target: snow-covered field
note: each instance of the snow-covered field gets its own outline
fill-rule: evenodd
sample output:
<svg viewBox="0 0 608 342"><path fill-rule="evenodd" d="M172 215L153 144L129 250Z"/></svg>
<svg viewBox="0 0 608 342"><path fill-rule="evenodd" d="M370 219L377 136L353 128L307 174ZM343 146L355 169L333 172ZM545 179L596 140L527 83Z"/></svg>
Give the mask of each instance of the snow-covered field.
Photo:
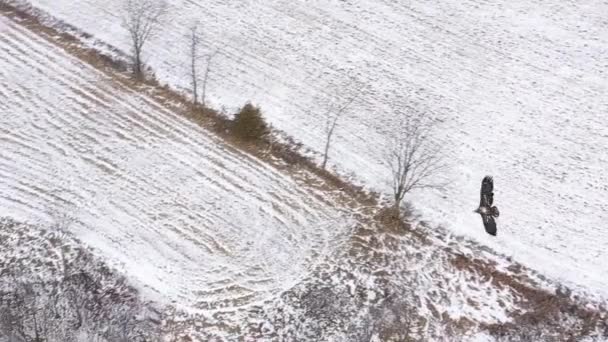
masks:
<svg viewBox="0 0 608 342"><path fill-rule="evenodd" d="M608 216L608 125L605 120L608 110L608 21L608 4L601 1L573 2L555 1L396 1L376 0L352 1L211 1L171 0L168 19L157 39L147 47L147 60L162 81L183 88L187 87L187 35L189 27L198 20L205 36L206 51L221 51L214 60L208 90L213 103L233 108L250 99L260 104L273 124L318 152L322 149L326 102L344 103L355 87L365 86L357 103L339 125L329 162L376 190L388 191L388 172L382 161L386 128L392 125L395 111L411 110L443 120L439 141L445 145L452 168L450 184L445 190L414 194L410 199L430 222L446 226L456 234L468 236L558 280L608 298L608 233L604 226ZM125 51L129 50L128 34L121 26L121 0L98 1L90 0L69 1L35 0L31 3ZM496 201L501 211L498 238L486 237L479 218L472 211L478 203L479 184L485 173L495 176Z"/></svg>
<svg viewBox="0 0 608 342"><path fill-rule="evenodd" d="M253 158L234 150L177 114L167 110L145 96L117 84L111 79L24 28L0 16L0 207L0 216L8 216L23 221L62 225L126 273L148 296L189 309L226 310L262 302L293 286L308 274L311 269L350 234L349 220L343 217L337 206L283 174Z"/></svg>
<svg viewBox="0 0 608 342"><path fill-rule="evenodd" d="M498 287L482 275L454 267L448 244L469 255L472 251L447 241L426 242L406 236L369 231L354 233L352 220L329 197L251 157L238 152L171 110L116 80L117 75L102 73L14 21L0 16L0 143L0 216L37 224L30 227L3 231L5 247L0 255L1 264L15 266L14 260L45 269L45 253L56 257L48 260L57 263L56 253L28 236L51 236L63 228L77 237L102 258L114 266L143 292L143 300L152 299L179 307L184 331L203 340L261 336L290 340L322 339L327 340L351 340L349 333L366 334L383 329L377 324L388 324L385 316L405 306L414 314L424 315L422 336L443 336L447 318L455 324L464 317L475 324L458 335L476 336L478 325L510 321L509 313L517 310L521 296L507 287Z"/></svg>
<svg viewBox="0 0 608 342"><path fill-rule="evenodd" d="M492 327L514 322L509 333L523 341L540 340L534 336L555 340L575 332L601 340L605 311L592 303L586 307L602 315L583 314L562 294L553 295L556 285L469 241L428 231L420 226L406 232L396 232L369 219L361 206L346 208L336 192L315 190L309 185L320 181L305 171L289 175L236 150L184 118L177 104L165 105L145 87L137 87L120 72L98 70L78 59L85 56L77 43L15 16L2 7L8 17L0 17L0 225L3 233L0 266L36 265L31 271L42 274L60 260L56 249L45 247L44 239L51 241L61 227L74 234L102 260L110 262L144 293L140 300L178 306L176 332L187 333L195 340L326 340L330 341L383 340L400 333L428 340L491 341ZM532 315L534 324L526 320L525 314ZM588 322L591 330L581 332Z"/></svg>

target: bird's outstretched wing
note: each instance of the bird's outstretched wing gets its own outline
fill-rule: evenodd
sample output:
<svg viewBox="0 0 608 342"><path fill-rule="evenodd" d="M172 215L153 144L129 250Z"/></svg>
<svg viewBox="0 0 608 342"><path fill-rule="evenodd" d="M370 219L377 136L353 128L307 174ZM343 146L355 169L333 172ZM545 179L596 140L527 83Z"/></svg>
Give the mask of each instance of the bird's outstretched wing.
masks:
<svg viewBox="0 0 608 342"><path fill-rule="evenodd" d="M481 189L480 194L480 207L491 207L493 203L493 177L491 176L485 176L482 181Z"/></svg>
<svg viewBox="0 0 608 342"><path fill-rule="evenodd" d="M487 233L493 236L496 236L497 230L495 218L490 215L482 214L481 216L483 221L484 227Z"/></svg>

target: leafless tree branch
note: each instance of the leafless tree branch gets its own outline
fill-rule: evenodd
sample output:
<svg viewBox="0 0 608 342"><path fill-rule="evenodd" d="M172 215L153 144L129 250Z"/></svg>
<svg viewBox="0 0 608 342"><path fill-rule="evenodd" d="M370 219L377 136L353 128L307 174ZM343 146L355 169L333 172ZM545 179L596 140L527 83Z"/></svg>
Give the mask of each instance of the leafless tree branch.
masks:
<svg viewBox="0 0 608 342"><path fill-rule="evenodd" d="M390 168L395 209L398 211L401 203L406 194L416 189L440 188L445 185L437 179L446 167L443 159L442 146L432 141L433 123L423 115L412 116L412 114L398 113L398 124L395 131L389 138L385 162Z"/></svg>
<svg viewBox="0 0 608 342"><path fill-rule="evenodd" d="M345 104L341 106L333 113L333 108L329 108L325 115L326 119L325 134L325 144L322 165L321 163L321 168L325 170L328 159L329 150L331 146L331 140L338 122L338 121L345 112L352 104L355 100L358 94L356 94L347 100Z"/></svg>
<svg viewBox="0 0 608 342"><path fill-rule="evenodd" d="M343 93L346 89L347 93L342 95L339 100L334 94L330 94L326 112L324 113L325 123L324 135L325 141L323 155L323 159L321 163L321 168L325 170L329 157L329 152L331 148L332 139L341 118L348 113L354 102L359 99L359 96L365 87L363 83L354 76L348 74L342 76L337 83L333 85L333 93Z"/></svg>
<svg viewBox="0 0 608 342"><path fill-rule="evenodd" d="M191 28L190 37L190 71L192 90L193 104L196 106L198 103L198 80L197 61L199 56L198 49L200 41L200 37L198 31L198 25L194 24Z"/></svg>
<svg viewBox="0 0 608 342"><path fill-rule="evenodd" d="M211 62L214 57L219 53L219 49L211 53L206 56L206 65L205 72L203 76L202 93L201 95L202 99L202 103L203 107L206 107L206 93L208 81L208 79L211 69Z"/></svg>
<svg viewBox="0 0 608 342"><path fill-rule="evenodd" d="M124 9L123 26L128 30L131 40L133 52L133 71L135 76L139 78L143 77L142 62L142 53L144 45L152 38L162 24L162 20L167 11L167 3L163 0L125 0Z"/></svg>
<svg viewBox="0 0 608 342"><path fill-rule="evenodd" d="M189 43L190 47L189 51L190 67L190 74L192 90L193 104L196 106L199 100L199 86L200 82L199 71L199 63L200 59L204 58L206 63L203 74L202 85L201 103L204 108L206 105L206 93L209 76L211 69L211 61L219 51L219 50L203 55L200 52L200 45L202 41L199 30L199 24L195 24L190 28Z"/></svg>

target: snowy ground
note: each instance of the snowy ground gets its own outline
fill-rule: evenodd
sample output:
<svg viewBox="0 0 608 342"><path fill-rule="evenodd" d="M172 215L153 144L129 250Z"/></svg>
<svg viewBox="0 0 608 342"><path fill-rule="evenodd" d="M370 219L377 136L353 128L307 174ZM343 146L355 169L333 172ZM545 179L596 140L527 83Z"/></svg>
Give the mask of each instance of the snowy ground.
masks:
<svg viewBox="0 0 608 342"><path fill-rule="evenodd" d="M148 297L178 306L185 330L200 340L242 338L249 335L266 340L306 340L323 335L323 340L351 340L352 333L381 331L391 310L407 308L425 319L416 323L422 336L445 336L445 328L464 317L474 323L465 330L453 332L448 336L475 336L478 324L510 321L509 314L519 309L520 295L508 288L498 287L482 275L457 268L450 263L449 241L426 243L412 237L364 230L354 234L352 222L327 195L316 192L262 163L236 151L189 122L140 93L119 84L112 75L99 72L18 23L0 15L0 105L3 115L0 122L0 216L38 224L27 228L3 231L5 247L0 254L0 266L9 265L14 256L26 265L47 265L46 261L57 262L56 253L47 251L36 242L20 243L29 236L43 236L65 228L128 277Z"/></svg>
<svg viewBox="0 0 608 342"><path fill-rule="evenodd" d="M516 320L523 313L542 314L544 296L526 295L520 286L528 284L510 261L465 240L427 231L402 234L374 228L374 222L363 217L356 231L329 191L320 193L273 168L234 150L172 111L144 94L133 91L122 74L110 72L101 73L79 60L76 44L44 30L29 31L27 23L0 17L0 144L0 215L40 224L28 226L33 235L45 236L44 227L66 227L143 289L146 297L170 301L186 311L180 313L182 328L197 340L320 340L343 341L383 339L382 334L410 329L423 340L493 340L485 334L487 326ZM568 312L554 312L539 324L517 326L513 332L527 342L534 333L556 340L587 322L589 316L575 316L568 305ZM0 264L15 257L28 264L45 265L44 257L26 254L28 248L18 241L25 233L6 231L4 242L10 242L0 255ZM556 286L524 270L522 274L532 277L536 288L554 290ZM470 268L472 259L493 265L487 270ZM68 48L72 56L42 37ZM597 338L603 330L594 331Z"/></svg>
<svg viewBox="0 0 608 342"><path fill-rule="evenodd" d="M9 20L0 17L0 204L1 215L43 224L59 223L122 269L151 296L194 309L226 309L261 302L294 285L350 233L349 219L343 218L337 206L255 159L233 150L198 127L140 94L115 84L111 79Z"/></svg>
<svg viewBox="0 0 608 342"><path fill-rule="evenodd" d="M608 176L608 124L604 121L608 110L608 22L604 19L608 9L606 2L520 1L383 1L257 1L245 2L170 0L170 17L157 39L148 46L147 59L162 80L179 87L187 87L187 31L194 21L200 22L208 51L220 50L214 61L208 89L213 103L233 108L250 99L262 105L271 123L319 152L323 143L323 115L327 101L342 104L358 84L348 81L347 74L367 86L356 106L339 125L330 162L374 189L387 191L388 173L382 162L386 127L392 125L395 111L408 110L425 113L444 121L438 140L446 145L452 169L450 186L441 191L414 194L410 199L421 211L426 219L486 244L551 277L608 298L607 234L604 223L608 218ZM69 1L35 0L31 3L123 50L129 51L128 36L120 24L120 0L98 1L91 0ZM479 181L486 173L495 176L496 200L501 210L498 238L489 238L483 231L479 217L471 213L478 202Z"/></svg>

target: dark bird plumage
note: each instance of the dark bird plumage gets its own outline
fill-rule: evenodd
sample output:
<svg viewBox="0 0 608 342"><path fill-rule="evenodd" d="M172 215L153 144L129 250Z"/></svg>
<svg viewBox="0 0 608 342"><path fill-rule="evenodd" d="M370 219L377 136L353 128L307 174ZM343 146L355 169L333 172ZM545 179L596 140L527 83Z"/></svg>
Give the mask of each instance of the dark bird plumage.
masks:
<svg viewBox="0 0 608 342"><path fill-rule="evenodd" d="M479 207L474 211L481 215L485 230L489 234L496 237L497 230L495 217L496 219L499 215L499 211L497 207L493 206L493 180L492 176L485 176L482 181L481 189L480 194L480 202Z"/></svg>

